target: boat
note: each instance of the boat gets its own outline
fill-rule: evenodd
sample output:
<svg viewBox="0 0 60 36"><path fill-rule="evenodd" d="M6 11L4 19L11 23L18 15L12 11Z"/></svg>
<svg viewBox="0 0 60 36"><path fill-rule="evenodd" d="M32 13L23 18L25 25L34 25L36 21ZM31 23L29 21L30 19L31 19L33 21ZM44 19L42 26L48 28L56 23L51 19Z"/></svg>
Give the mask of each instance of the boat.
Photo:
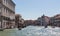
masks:
<svg viewBox="0 0 60 36"><path fill-rule="evenodd" d="M0 27L0 31L3 31L5 29L1 28Z"/></svg>
<svg viewBox="0 0 60 36"><path fill-rule="evenodd" d="M45 29L46 28L49 26L45 25Z"/></svg>
<svg viewBox="0 0 60 36"><path fill-rule="evenodd" d="M21 30L23 28L19 27L18 30Z"/></svg>
<svg viewBox="0 0 60 36"><path fill-rule="evenodd" d="M18 30L21 30L21 28L18 28Z"/></svg>

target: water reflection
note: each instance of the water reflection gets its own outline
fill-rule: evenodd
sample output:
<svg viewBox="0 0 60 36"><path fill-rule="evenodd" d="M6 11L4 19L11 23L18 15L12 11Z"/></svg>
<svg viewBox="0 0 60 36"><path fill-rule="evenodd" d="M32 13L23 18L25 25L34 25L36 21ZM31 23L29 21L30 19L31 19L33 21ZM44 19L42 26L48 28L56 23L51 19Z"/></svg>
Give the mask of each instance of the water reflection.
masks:
<svg viewBox="0 0 60 36"><path fill-rule="evenodd" d="M17 36L16 31L16 29L7 29L3 31L0 31L0 36Z"/></svg>

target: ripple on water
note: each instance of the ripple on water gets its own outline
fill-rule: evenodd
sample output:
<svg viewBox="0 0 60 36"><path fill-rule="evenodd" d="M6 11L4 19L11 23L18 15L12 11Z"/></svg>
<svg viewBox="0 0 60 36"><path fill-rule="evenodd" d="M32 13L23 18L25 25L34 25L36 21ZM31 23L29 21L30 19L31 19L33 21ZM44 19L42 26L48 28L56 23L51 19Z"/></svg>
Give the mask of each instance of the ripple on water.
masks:
<svg viewBox="0 0 60 36"><path fill-rule="evenodd" d="M57 28L51 28L50 26L47 28L35 26L29 26L21 30L22 31L22 35L28 36L26 35L31 36L60 36L60 28L56 27Z"/></svg>
<svg viewBox="0 0 60 36"><path fill-rule="evenodd" d="M12 30L6 30L2 32L0 32L0 36L60 36L60 28L59 27L53 28L52 28L49 26L48 28L44 28L43 26L38 27L40 26L29 26L25 28L24 28L21 30L14 29Z"/></svg>

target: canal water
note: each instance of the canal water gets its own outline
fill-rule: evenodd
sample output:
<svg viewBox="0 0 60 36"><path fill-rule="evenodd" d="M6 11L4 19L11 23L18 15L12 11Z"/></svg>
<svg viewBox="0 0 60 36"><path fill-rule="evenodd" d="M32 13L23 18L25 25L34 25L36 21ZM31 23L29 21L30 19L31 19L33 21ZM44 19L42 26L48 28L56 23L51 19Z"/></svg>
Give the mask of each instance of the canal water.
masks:
<svg viewBox="0 0 60 36"><path fill-rule="evenodd" d="M49 28L45 28L42 26L26 26L28 27L21 29L23 30L13 29L8 29L7 31L7 29L3 31L0 31L0 36L60 36L60 28L58 27L53 28L49 26L47 27Z"/></svg>

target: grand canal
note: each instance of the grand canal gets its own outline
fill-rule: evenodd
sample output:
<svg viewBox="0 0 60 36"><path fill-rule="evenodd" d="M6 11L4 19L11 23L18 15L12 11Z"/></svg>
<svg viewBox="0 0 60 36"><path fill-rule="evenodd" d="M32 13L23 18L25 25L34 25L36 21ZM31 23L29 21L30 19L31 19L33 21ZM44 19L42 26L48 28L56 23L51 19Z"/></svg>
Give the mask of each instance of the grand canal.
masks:
<svg viewBox="0 0 60 36"><path fill-rule="evenodd" d="M49 26L47 27L49 28L45 28L42 26L26 26L28 27L21 29L23 30L13 29L8 29L7 31L7 29L3 31L0 31L0 36L60 36L60 28L58 27L53 28Z"/></svg>

